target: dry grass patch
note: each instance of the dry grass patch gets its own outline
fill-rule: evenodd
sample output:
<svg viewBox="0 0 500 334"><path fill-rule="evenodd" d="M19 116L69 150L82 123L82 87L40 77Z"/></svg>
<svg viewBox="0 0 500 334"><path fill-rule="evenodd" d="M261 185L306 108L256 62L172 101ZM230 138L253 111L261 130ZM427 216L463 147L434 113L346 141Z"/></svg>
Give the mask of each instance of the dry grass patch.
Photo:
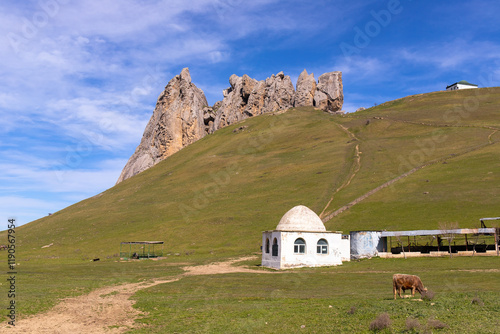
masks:
<svg viewBox="0 0 500 334"><path fill-rule="evenodd" d="M388 313L384 313L379 315L376 319L371 322L369 328L373 331L377 331L385 329L390 327L391 326L391 322L390 317Z"/></svg>

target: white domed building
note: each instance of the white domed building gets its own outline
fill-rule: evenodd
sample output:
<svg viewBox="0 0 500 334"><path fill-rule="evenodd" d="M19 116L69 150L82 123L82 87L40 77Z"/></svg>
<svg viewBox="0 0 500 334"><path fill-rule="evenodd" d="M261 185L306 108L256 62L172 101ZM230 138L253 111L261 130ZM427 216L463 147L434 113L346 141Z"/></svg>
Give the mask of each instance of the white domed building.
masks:
<svg viewBox="0 0 500 334"><path fill-rule="evenodd" d="M281 219L275 230L263 232L262 241L262 266L278 269L282 269L302 267L332 266L342 264L342 261L350 261L350 241L348 235L343 236L341 232L335 232L327 231L319 216L310 209L304 206L300 205L288 211Z"/></svg>

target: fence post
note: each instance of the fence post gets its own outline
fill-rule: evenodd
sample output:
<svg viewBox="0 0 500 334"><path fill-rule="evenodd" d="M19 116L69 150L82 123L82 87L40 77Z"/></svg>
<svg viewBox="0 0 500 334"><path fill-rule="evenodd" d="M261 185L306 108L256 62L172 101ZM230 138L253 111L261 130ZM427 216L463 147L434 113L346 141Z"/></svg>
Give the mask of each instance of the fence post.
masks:
<svg viewBox="0 0 500 334"><path fill-rule="evenodd" d="M500 255L499 252L499 238L500 228L496 228L495 231L495 247L497 256L499 256Z"/></svg>

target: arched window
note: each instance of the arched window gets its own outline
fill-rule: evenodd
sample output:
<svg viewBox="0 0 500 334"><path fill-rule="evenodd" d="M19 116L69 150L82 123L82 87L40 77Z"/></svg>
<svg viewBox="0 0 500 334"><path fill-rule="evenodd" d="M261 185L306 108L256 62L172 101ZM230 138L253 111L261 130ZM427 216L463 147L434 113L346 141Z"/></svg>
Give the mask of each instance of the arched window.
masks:
<svg viewBox="0 0 500 334"><path fill-rule="evenodd" d="M274 238L272 248L272 256L278 256L278 247L277 238Z"/></svg>
<svg viewBox="0 0 500 334"><path fill-rule="evenodd" d="M324 239L320 239L317 244L317 253L320 254L328 254L328 242Z"/></svg>
<svg viewBox="0 0 500 334"><path fill-rule="evenodd" d="M269 238L266 238L265 253L269 253L270 251L270 243Z"/></svg>
<svg viewBox="0 0 500 334"><path fill-rule="evenodd" d="M306 245L305 241L301 238L299 238L295 240L294 245L294 253L297 254L304 254L305 252Z"/></svg>

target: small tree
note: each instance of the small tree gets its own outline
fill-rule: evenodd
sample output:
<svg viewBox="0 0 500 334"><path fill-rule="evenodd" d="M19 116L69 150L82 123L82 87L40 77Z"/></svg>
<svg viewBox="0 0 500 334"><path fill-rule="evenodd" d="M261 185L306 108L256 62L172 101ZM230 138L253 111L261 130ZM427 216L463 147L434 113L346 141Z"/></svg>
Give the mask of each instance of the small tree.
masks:
<svg viewBox="0 0 500 334"><path fill-rule="evenodd" d="M451 244L454 239L456 235L453 230L458 229L458 224L457 222L445 223L439 223L439 228L441 231L442 238L448 240L450 259L452 256Z"/></svg>

